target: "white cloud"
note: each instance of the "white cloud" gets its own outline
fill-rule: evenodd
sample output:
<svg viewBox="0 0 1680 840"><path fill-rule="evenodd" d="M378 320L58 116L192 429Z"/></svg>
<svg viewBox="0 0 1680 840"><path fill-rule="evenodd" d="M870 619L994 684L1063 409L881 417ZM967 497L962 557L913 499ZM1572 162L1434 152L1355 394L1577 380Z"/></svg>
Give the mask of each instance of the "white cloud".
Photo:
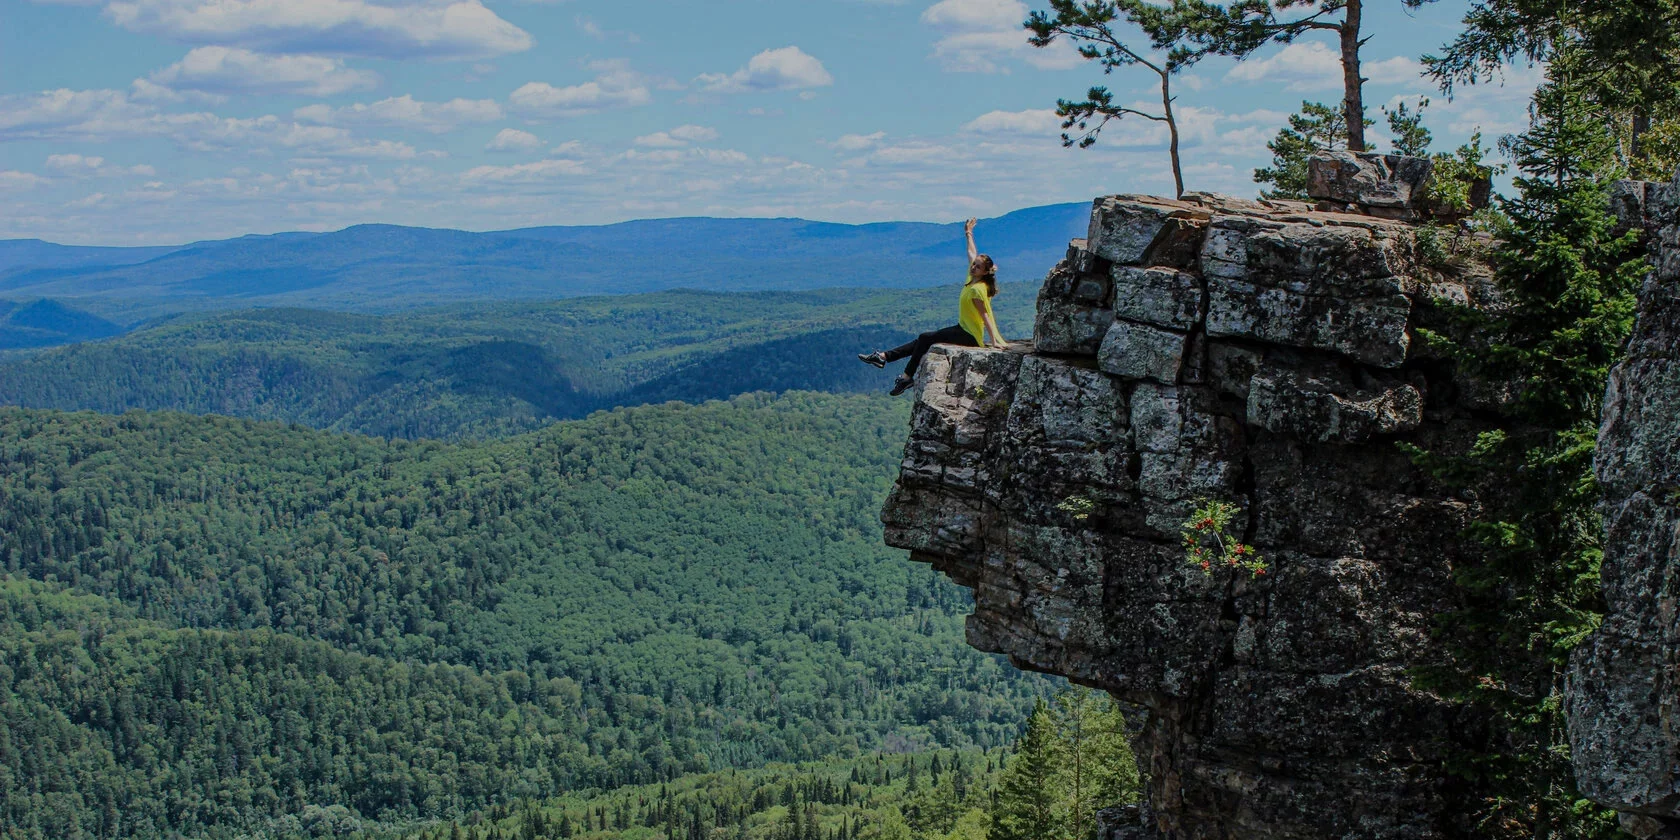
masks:
<svg viewBox="0 0 1680 840"><path fill-rule="evenodd" d="M484 147L489 151L508 152L531 151L540 148L544 142L534 134L513 128L504 128Z"/></svg>
<svg viewBox="0 0 1680 840"><path fill-rule="evenodd" d="M0 95L0 139L62 139L94 135L147 133L138 130L157 117L155 109L133 103L123 92L111 90L82 90L57 89L33 94Z"/></svg>
<svg viewBox="0 0 1680 840"><path fill-rule="evenodd" d="M706 92L731 93L796 90L833 85L834 79L819 60L795 46L764 51L754 56L746 66L731 74L704 74L695 79Z"/></svg>
<svg viewBox="0 0 1680 840"><path fill-rule="evenodd" d="M543 82L530 82L515 90L509 97L509 104L513 111L526 119L535 120L566 118L608 110L643 106L653 101L648 81L622 61L597 62L590 67L600 75L590 81L560 88Z"/></svg>
<svg viewBox="0 0 1680 840"><path fill-rule="evenodd" d="M1020 0L942 0L923 12L922 20L928 24L958 31L993 31L1013 29L1020 30L1029 10L1026 4Z"/></svg>
<svg viewBox="0 0 1680 840"><path fill-rule="evenodd" d="M457 99L441 102L417 100L407 94L367 104L361 103L335 108L322 104L307 106L293 111L294 118L308 122L325 125L364 125L413 129L439 134L455 130L465 125L491 122L504 118L503 108L493 100L479 100Z"/></svg>
<svg viewBox="0 0 1680 840"><path fill-rule="evenodd" d="M685 147L692 143L705 142L717 139L719 135L715 129L694 125L685 125L671 130L638 137L634 141L636 145L651 148L678 148Z"/></svg>
<svg viewBox="0 0 1680 840"><path fill-rule="evenodd" d="M1296 92L1340 90L1343 84L1341 56L1320 41L1290 43L1272 55L1262 58L1252 58L1238 62L1225 74L1225 81L1282 85L1284 90ZM1370 84L1399 84L1417 81L1423 69L1419 63L1409 58L1397 56L1392 58L1364 62L1360 68Z"/></svg>
<svg viewBox="0 0 1680 840"><path fill-rule="evenodd" d="M674 138L688 142L706 142L718 139L719 134L714 128L689 124L672 129L669 133Z"/></svg>
<svg viewBox="0 0 1680 840"><path fill-rule="evenodd" d="M1531 102L1534 90L1544 79L1546 66L1531 67L1518 66L1505 69L1496 81L1456 87L1451 100L1431 90L1415 90L1394 96L1386 103L1391 109L1403 101L1415 104L1416 99L1426 95L1432 102L1425 113L1424 124L1436 133L1436 151L1449 151L1449 144L1443 142L1441 126L1445 126L1446 132L1464 138L1476 131L1484 133L1484 143L1491 144L1501 135L1521 131L1528 127L1527 105Z"/></svg>
<svg viewBox="0 0 1680 840"><path fill-rule="evenodd" d="M97 156L86 156L72 153L70 154L57 154L49 155L46 162L46 168L67 172L95 171L104 164L104 158Z"/></svg>
<svg viewBox="0 0 1680 840"><path fill-rule="evenodd" d="M378 74L349 68L339 59L308 55L270 55L239 48L208 46L193 49L179 61L150 75L149 82L171 90L190 90L218 95L255 94L330 96L351 90L375 87L379 82Z"/></svg>
<svg viewBox="0 0 1680 840"><path fill-rule="evenodd" d="M166 113L149 104L132 102L123 92L107 90L76 91L57 90L28 95L0 96L0 139L38 139L100 142L143 137L163 137L190 151L263 153L264 149L298 155L328 158L351 157L410 159L420 154L408 143L360 138L342 127L306 124L269 115L250 118L225 118L208 112Z"/></svg>
<svg viewBox="0 0 1680 840"><path fill-rule="evenodd" d="M1060 137L1062 120L1053 109L1033 109L1020 111L992 111L974 119L964 126L964 130L984 134L1005 134L1050 137Z"/></svg>
<svg viewBox="0 0 1680 840"><path fill-rule="evenodd" d="M946 70L956 72L1008 72L1004 60L1018 60L1043 69L1064 69L1075 66L1082 60L1075 49L1063 39L1050 47L1036 48L1029 45L1023 24L1031 10L1022 0L941 0L923 13L920 20L940 31L941 36L934 46L933 56Z"/></svg>
<svg viewBox="0 0 1680 840"><path fill-rule="evenodd" d="M98 156L86 156L74 153L50 154L45 163L46 168L59 174L75 178L90 177L115 177L136 176L151 177L157 173L154 168L148 165L138 165L127 167L107 164L105 158Z"/></svg>
<svg viewBox="0 0 1680 840"><path fill-rule="evenodd" d="M857 134L851 134L843 135L832 143L833 148L842 151L862 151L876 146L887 136L885 132L878 131L867 135Z"/></svg>
<svg viewBox="0 0 1680 840"><path fill-rule="evenodd" d="M417 157L419 153L410 145L402 142L361 138L342 128L331 126L307 125L270 115L254 118L222 118L204 113L200 121L172 134L176 142L191 150L218 152L242 150L251 146L266 146L305 157L405 160Z"/></svg>
<svg viewBox="0 0 1680 840"><path fill-rule="evenodd" d="M591 171L588 166L575 160L549 159L530 163L507 166L477 166L461 174L461 180L468 184L503 183L529 183L546 181L565 177L587 175Z"/></svg>
<svg viewBox="0 0 1680 840"><path fill-rule="evenodd" d="M107 17L123 28L189 43L243 48L268 53L307 53L392 58L479 59L527 50L534 44L529 34L496 15L477 0L111 0L106 7Z"/></svg>
<svg viewBox="0 0 1680 840"><path fill-rule="evenodd" d="M15 170L0 170L0 190L24 190L31 189L47 182L48 180L32 173Z"/></svg>

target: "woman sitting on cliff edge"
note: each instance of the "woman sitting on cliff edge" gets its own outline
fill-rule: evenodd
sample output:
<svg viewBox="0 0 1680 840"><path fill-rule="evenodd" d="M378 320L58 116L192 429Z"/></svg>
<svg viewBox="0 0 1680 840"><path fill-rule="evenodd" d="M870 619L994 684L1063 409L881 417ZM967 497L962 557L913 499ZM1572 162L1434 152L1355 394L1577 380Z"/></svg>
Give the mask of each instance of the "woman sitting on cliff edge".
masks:
<svg viewBox="0 0 1680 840"><path fill-rule="evenodd" d="M857 356L864 363L880 368L891 362L908 357L906 368L897 378L890 393L896 396L910 389L922 358L933 344L948 344L972 347L989 346L995 349L1005 349L1007 344L997 326L990 301L997 295L995 264L989 256L978 253L974 239L975 219L969 219L965 226L969 264L968 274L959 299L959 324L941 329L922 333L910 342L887 351L877 351Z"/></svg>

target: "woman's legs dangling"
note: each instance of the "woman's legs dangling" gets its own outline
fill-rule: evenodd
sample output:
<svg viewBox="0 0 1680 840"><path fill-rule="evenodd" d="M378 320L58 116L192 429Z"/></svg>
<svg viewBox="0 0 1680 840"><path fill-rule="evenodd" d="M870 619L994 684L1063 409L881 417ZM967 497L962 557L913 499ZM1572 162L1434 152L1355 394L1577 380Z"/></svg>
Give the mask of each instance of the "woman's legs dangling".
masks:
<svg viewBox="0 0 1680 840"><path fill-rule="evenodd" d="M961 326L952 326L938 330L922 333L914 341L895 349L887 354L889 361L906 356L910 358L903 373L913 378L926 352L935 344L948 344L960 346L978 346L977 342Z"/></svg>
<svg viewBox="0 0 1680 840"><path fill-rule="evenodd" d="M973 347L979 345L972 336L960 326L953 326L942 329L923 333L912 341L886 352L884 356L888 362L907 357L910 359L904 371L897 379L892 393L896 395L906 390L913 381L920 364L927 351L935 344L948 344Z"/></svg>

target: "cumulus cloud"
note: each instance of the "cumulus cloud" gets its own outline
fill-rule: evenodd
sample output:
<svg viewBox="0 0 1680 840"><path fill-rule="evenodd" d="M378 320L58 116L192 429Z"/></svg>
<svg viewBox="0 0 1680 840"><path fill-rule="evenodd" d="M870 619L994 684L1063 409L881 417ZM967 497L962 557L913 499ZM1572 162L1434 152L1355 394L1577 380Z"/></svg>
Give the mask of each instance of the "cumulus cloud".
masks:
<svg viewBox="0 0 1680 840"><path fill-rule="evenodd" d="M480 124L503 119L503 108L493 100L456 99L442 102L417 100L406 94L370 103L357 103L336 108L322 104L307 106L293 111L294 118L307 122L324 125L375 126L418 130L436 134L446 133L470 124Z"/></svg>
<svg viewBox="0 0 1680 840"><path fill-rule="evenodd" d="M48 157L46 163L47 168L61 171L76 172L95 170L104 164L104 158L97 156L86 156L73 154L53 154Z"/></svg>
<svg viewBox="0 0 1680 840"><path fill-rule="evenodd" d="M1001 134L1060 137L1062 120L1053 109L1032 109L1020 111L991 111L976 118L964 126L964 130L984 134Z"/></svg>
<svg viewBox="0 0 1680 840"><path fill-rule="evenodd" d="M559 87L543 82L530 82L515 90L509 97L509 106L516 113L529 120L555 119L579 116L609 110L636 107L648 104L653 100L648 81L622 61L592 63L591 68L599 74L595 79L579 84Z"/></svg>
<svg viewBox="0 0 1680 840"><path fill-rule="evenodd" d="M148 165L138 165L127 167L106 164L106 159L100 156L86 156L74 153L48 155L45 165L48 170L71 177L87 177L98 176L105 177L138 176L148 177L155 176L155 169Z"/></svg>
<svg viewBox="0 0 1680 840"><path fill-rule="evenodd" d="M15 170L0 170L0 190L28 190L45 183L47 179L31 173Z"/></svg>
<svg viewBox="0 0 1680 840"><path fill-rule="evenodd" d="M851 134L843 135L831 144L836 150L853 152L865 150L874 147L887 137L886 132L875 132L867 135L859 134Z"/></svg>
<svg viewBox="0 0 1680 840"><path fill-rule="evenodd" d="M1339 90L1342 86L1342 67L1339 54L1320 41L1291 43L1270 56L1237 62L1224 76L1226 81L1280 85L1284 90L1297 92ZM1370 84L1398 84L1417 81L1423 70L1421 64L1410 58L1397 56L1392 58L1363 62L1361 69Z"/></svg>
<svg viewBox="0 0 1680 840"><path fill-rule="evenodd" d="M243 149L252 146L267 146L302 156L330 158L365 158L395 160L408 160L419 156L414 147L406 143L358 137L345 129L333 126L307 125L270 115L254 118L222 118L206 114L201 121L175 133L172 138L190 150L223 152Z"/></svg>
<svg viewBox="0 0 1680 840"><path fill-rule="evenodd" d="M527 50L533 45L530 35L497 15L477 0L112 0L106 4L106 15L120 27L189 43L243 48L268 53L304 53L392 58L479 59Z"/></svg>
<svg viewBox="0 0 1680 840"><path fill-rule="evenodd" d="M501 152L527 152L540 148L544 142L534 134L513 128L504 128L485 146L486 150Z"/></svg>
<svg viewBox="0 0 1680 840"><path fill-rule="evenodd" d="M1081 59L1071 46L1063 42L1041 49L1030 46L1023 23L1031 10L1022 0L942 0L923 12L922 21L941 32L932 56L947 70L955 72L1007 72L1006 60L1018 60L1044 69L1063 69L1077 65Z"/></svg>
<svg viewBox="0 0 1680 840"><path fill-rule="evenodd" d="M167 113L150 104L134 102L120 90L54 90L36 94L0 96L0 139L71 140L98 142L141 137L163 137L190 151L220 152L271 149L293 154L327 158L348 157L407 159L421 154L407 143L361 138L342 127L308 124L271 115L249 118L225 118L209 112Z"/></svg>
<svg viewBox="0 0 1680 840"><path fill-rule="evenodd" d="M651 148L678 148L685 147L692 143L705 142L716 140L720 136L715 129L696 125L685 125L671 130L638 137L634 141L636 145Z"/></svg>
<svg viewBox="0 0 1680 840"><path fill-rule="evenodd" d="M491 183L529 183L547 181L565 177L587 175L592 170L580 161L561 159L546 159L541 161L507 166L479 166L468 170L460 176L462 182L471 185Z"/></svg>
<svg viewBox="0 0 1680 840"><path fill-rule="evenodd" d="M376 87L379 82L378 74L349 68L339 59L308 55L268 55L241 48L207 46L193 49L179 61L150 75L149 82L170 90L189 90L217 95L256 94L329 96L352 90Z"/></svg>
<svg viewBox="0 0 1680 840"><path fill-rule="evenodd" d="M58 89L32 94L0 95L0 140L27 139L67 139L80 137L146 133L140 130L157 118L156 109L132 102L124 92L112 90L80 90Z"/></svg>
<svg viewBox="0 0 1680 840"><path fill-rule="evenodd" d="M731 74L703 74L695 80L705 91L719 93L736 93L799 90L832 85L835 80L819 60L795 46L763 51L750 59L747 65Z"/></svg>

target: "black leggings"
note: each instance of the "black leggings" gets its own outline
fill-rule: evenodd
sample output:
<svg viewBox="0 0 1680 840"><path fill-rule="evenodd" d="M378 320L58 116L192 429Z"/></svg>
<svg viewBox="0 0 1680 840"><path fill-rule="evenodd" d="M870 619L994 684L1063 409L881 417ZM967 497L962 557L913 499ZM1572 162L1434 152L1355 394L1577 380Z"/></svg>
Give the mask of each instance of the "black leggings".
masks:
<svg viewBox="0 0 1680 840"><path fill-rule="evenodd" d="M922 358L933 344L947 344L970 347L976 347L980 345L962 326L951 326L938 330L922 333L910 342L885 352L885 359L890 362L907 357L910 357L903 374L914 377Z"/></svg>

